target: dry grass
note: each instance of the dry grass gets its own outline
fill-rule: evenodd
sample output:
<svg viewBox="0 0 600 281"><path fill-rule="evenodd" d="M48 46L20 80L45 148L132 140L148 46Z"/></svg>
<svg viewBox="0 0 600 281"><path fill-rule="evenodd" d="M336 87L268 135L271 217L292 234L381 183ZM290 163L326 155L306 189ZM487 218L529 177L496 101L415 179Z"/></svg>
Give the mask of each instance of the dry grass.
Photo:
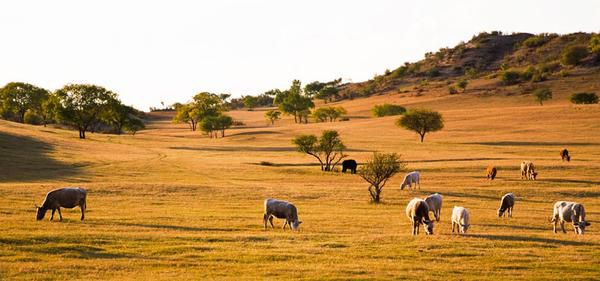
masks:
<svg viewBox="0 0 600 281"><path fill-rule="evenodd" d="M344 102L352 119L347 122L295 125L287 118L273 127L265 125L262 111L231 112L235 118L246 123L247 127L228 131L225 139L208 139L158 116L149 129L134 136L90 135L88 140L79 141L75 132L22 125L0 121L0 206L0 279L20 280L147 279L258 279L265 278L326 279L428 279L496 280L508 274L518 279L600 279L600 223L600 181L597 172L600 167L600 108L596 106L572 107L564 99L571 89L555 90L555 99L543 107L535 106L532 96L480 97L469 95L445 96L441 87L420 98L405 94L389 95ZM373 205L368 202L367 185L355 175L319 172L312 158L295 152L289 140L299 133L316 133L329 128L338 130L349 148L351 157L362 163L375 151L398 152L409 162L409 168L422 170L422 191L399 191L400 175L390 181L383 192L383 204ZM417 143L417 136L394 126L394 117L368 118L369 110L376 103L395 102L414 107L428 107L443 111L447 127L441 132L427 136L424 144ZM78 210L63 210L64 222L35 221L33 205L41 202L47 190L66 185L76 185L89 189L89 211L84 223L78 222ZM413 197L423 197L432 192L444 194L442 220L434 226L435 236L411 237L409 222L404 213L405 204ZM578 201L585 204L592 225L584 236L552 233L548 220L553 202L560 199ZM299 233L262 230L262 201L268 197L287 199L296 204L303 224ZM472 226L468 235L451 235L449 217L453 205L463 205L471 211ZM495 216L501 194L514 191L518 199L513 219L499 219ZM538 182L519 181L518 166L521 160L533 160L540 173ZM489 163L499 167L498 179L490 183L485 180L485 168ZM560 162L559 151L564 145L572 152L573 162ZM272 162L272 166L259 165L261 161Z"/></svg>

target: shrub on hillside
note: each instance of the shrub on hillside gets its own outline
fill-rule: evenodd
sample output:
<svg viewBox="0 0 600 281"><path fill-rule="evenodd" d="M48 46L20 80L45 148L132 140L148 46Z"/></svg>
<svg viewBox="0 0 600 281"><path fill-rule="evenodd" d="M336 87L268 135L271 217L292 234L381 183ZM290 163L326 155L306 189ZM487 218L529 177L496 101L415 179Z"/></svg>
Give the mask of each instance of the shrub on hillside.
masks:
<svg viewBox="0 0 600 281"><path fill-rule="evenodd" d="M458 91L455 86L449 86L448 88L448 92L450 95L454 95L458 93Z"/></svg>
<svg viewBox="0 0 600 281"><path fill-rule="evenodd" d="M523 45L530 48L538 47L543 45L550 41L552 39L558 36L557 34L551 34L544 33L530 37L523 41Z"/></svg>
<svg viewBox="0 0 600 281"><path fill-rule="evenodd" d="M380 117L398 115L404 114L406 112L406 108L403 107L399 105L389 104L383 104L381 105L375 105L372 110L372 114L376 117Z"/></svg>
<svg viewBox="0 0 600 281"><path fill-rule="evenodd" d="M506 85L512 85L516 84L520 82L521 74L520 72L513 70L507 70L502 73L501 78L502 82Z"/></svg>
<svg viewBox="0 0 600 281"><path fill-rule="evenodd" d="M591 53L593 53L600 54L600 34L595 34L597 35L592 36L589 43L589 48Z"/></svg>
<svg viewBox="0 0 600 281"><path fill-rule="evenodd" d="M598 96L594 93L589 93L581 92L583 93L578 93L571 95L570 100L572 103L577 104L597 104L599 100Z"/></svg>
<svg viewBox="0 0 600 281"><path fill-rule="evenodd" d="M552 91L548 88L539 88L541 89L537 89L534 93L534 95L536 99L540 104L541 105L543 105L543 102L548 100L552 99Z"/></svg>
<svg viewBox="0 0 600 281"><path fill-rule="evenodd" d="M561 63L564 65L576 65L580 63L583 58L587 57L589 53L587 47L582 45L574 45L569 47L568 47L562 52L561 59Z"/></svg>
<svg viewBox="0 0 600 281"><path fill-rule="evenodd" d="M32 110L27 110L24 116L24 123L28 124L37 125L41 125L43 122L42 118Z"/></svg>

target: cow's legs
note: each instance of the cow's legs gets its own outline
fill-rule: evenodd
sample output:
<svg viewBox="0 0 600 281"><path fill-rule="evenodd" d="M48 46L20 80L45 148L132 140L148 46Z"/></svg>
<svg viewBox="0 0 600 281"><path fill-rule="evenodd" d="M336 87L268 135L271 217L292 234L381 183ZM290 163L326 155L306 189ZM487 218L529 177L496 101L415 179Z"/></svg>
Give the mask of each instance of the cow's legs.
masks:
<svg viewBox="0 0 600 281"><path fill-rule="evenodd" d="M511 218L512 218L512 213L513 207L510 207L508 210L508 217Z"/></svg>
<svg viewBox="0 0 600 281"><path fill-rule="evenodd" d="M561 221L560 224L561 228L564 234L565 232L566 234L566 231L564 227L565 222L563 221Z"/></svg>
<svg viewBox="0 0 600 281"><path fill-rule="evenodd" d="M452 222L452 233L456 232L455 231L455 222Z"/></svg>
<svg viewBox="0 0 600 281"><path fill-rule="evenodd" d="M84 201L80 203L81 215L81 221L83 221L85 217L86 204L85 201Z"/></svg>
<svg viewBox="0 0 600 281"><path fill-rule="evenodd" d="M553 232L556 233L557 233L557 221L556 217L552 219L553 225Z"/></svg>
<svg viewBox="0 0 600 281"><path fill-rule="evenodd" d="M60 209L60 207L57 208L59 216L59 220L61 223L63 219L62 216Z"/></svg>
<svg viewBox="0 0 600 281"><path fill-rule="evenodd" d="M263 216L264 229L266 230L267 228L268 215L265 213Z"/></svg>
<svg viewBox="0 0 600 281"><path fill-rule="evenodd" d="M282 228L285 232L286 227L288 224L288 220L286 219L284 224Z"/></svg>
<svg viewBox="0 0 600 281"><path fill-rule="evenodd" d="M272 227L272 229L274 229L273 218L273 216L270 216L269 219L269 221Z"/></svg>
<svg viewBox="0 0 600 281"><path fill-rule="evenodd" d="M50 221L52 221L55 213L56 209L52 209L52 213L50 219Z"/></svg>

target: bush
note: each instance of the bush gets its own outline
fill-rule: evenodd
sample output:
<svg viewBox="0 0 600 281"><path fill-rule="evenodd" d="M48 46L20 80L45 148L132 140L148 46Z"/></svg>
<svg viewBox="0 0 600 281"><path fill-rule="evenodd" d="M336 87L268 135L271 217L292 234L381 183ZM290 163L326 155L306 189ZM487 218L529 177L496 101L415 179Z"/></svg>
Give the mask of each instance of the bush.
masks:
<svg viewBox="0 0 600 281"><path fill-rule="evenodd" d="M600 34L598 34L593 36L592 37L590 40L589 47L591 53L600 53Z"/></svg>
<svg viewBox="0 0 600 281"><path fill-rule="evenodd" d="M32 110L27 110L24 116L24 123L28 124L37 125L41 125L43 122L42 118L34 112L30 111Z"/></svg>
<svg viewBox="0 0 600 281"><path fill-rule="evenodd" d="M573 104L597 104L599 99L598 100L598 96L594 93L589 93L581 92L583 93L578 93L571 95L570 100Z"/></svg>
<svg viewBox="0 0 600 281"><path fill-rule="evenodd" d="M563 52L561 56L561 63L564 65L576 65L580 63L583 58L587 57L589 53L587 47L585 46L579 45L575 45L573 46L567 47Z"/></svg>
<svg viewBox="0 0 600 281"><path fill-rule="evenodd" d="M406 112L406 108L403 107L399 105L389 104L384 104L382 105L375 105L372 110L372 114L376 117L378 117L391 116L404 114Z"/></svg>
<svg viewBox="0 0 600 281"><path fill-rule="evenodd" d="M548 42L553 38L557 37L557 35L555 34L541 34L534 36L530 37L523 41L523 45L524 45L530 48L538 47L543 45Z"/></svg>
<svg viewBox="0 0 600 281"><path fill-rule="evenodd" d="M457 94L458 92L458 91L455 86L449 86L448 89L448 93L451 95Z"/></svg>
<svg viewBox="0 0 600 281"><path fill-rule="evenodd" d="M506 85L513 85L519 83L521 78L521 73L517 71L511 70L507 70L502 73L501 78L502 82Z"/></svg>

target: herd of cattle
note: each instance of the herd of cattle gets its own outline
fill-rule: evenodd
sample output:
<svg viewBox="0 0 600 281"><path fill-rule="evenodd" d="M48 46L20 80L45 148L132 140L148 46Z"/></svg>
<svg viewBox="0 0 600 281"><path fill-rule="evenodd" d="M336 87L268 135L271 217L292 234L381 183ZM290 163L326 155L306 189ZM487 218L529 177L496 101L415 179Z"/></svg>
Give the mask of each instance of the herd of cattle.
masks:
<svg viewBox="0 0 600 281"><path fill-rule="evenodd" d="M85 217L87 190L76 187L69 187L54 190L49 192L41 206L37 206L37 220L42 220L48 210L52 210L50 221L54 218L55 211L58 211L60 221L62 221L62 216L60 208L73 208L79 206L81 210L81 221ZM433 223L428 214L433 213L436 222L440 221L443 198L441 194L435 193L423 199L414 197L408 204L406 210L406 214L412 224L412 234L417 235L422 224L426 234L433 234ZM552 217L553 231L557 232L558 223L565 234L565 222L572 223L576 234L584 234L585 228L591 224L586 221L584 205L574 202L559 201L554 204ZM301 222L298 217L297 208L290 202L274 199L266 199L264 203L264 213L263 218L264 228L267 229L268 221L274 230L273 218L285 219L283 230L288 226L293 230L298 230ZM466 233L470 225L469 214L468 210L461 206L455 206L451 214L452 232ZM507 214L511 218L515 201L514 193L507 193L500 199L500 207L497 211L499 218ZM414 171L405 175L401 188L402 190L407 186L420 189L420 171ZM522 161L521 166L521 179L535 180L537 175L533 163L529 161ZM487 168L487 178L493 180L497 174L497 169L491 166ZM343 164L344 170L348 169L355 173L357 164L352 159L348 166ZM567 149L563 149L560 153L562 160L570 161L570 157Z"/></svg>

